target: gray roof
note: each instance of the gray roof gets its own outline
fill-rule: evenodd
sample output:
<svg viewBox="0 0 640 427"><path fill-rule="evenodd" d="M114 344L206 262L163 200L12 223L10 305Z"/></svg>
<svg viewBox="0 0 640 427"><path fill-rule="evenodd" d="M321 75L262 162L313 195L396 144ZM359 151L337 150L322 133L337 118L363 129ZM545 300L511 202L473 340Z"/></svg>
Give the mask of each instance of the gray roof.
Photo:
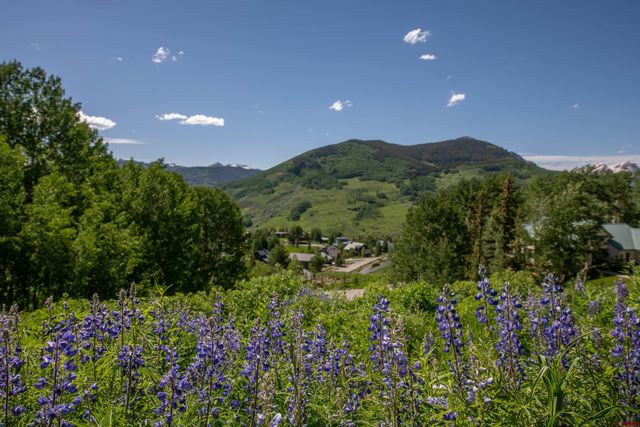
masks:
<svg viewBox="0 0 640 427"><path fill-rule="evenodd" d="M292 260L296 259L301 262L310 262L313 257L316 255L312 253L290 253L288 258Z"/></svg>
<svg viewBox="0 0 640 427"><path fill-rule="evenodd" d="M620 250L635 250L640 251L640 228L635 228L631 227L627 224L621 223L616 224L604 224L602 227L610 236L609 242Z"/></svg>

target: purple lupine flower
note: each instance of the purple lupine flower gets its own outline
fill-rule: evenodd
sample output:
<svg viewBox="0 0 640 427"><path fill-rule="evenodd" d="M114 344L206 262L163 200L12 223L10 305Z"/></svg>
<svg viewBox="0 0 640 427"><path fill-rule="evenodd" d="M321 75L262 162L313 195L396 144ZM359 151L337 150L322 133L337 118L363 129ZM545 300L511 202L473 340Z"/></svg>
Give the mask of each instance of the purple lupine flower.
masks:
<svg viewBox="0 0 640 427"><path fill-rule="evenodd" d="M112 311L111 315L113 320L110 332L113 337L120 337L121 347L124 346L125 334L134 324L144 322L144 317L139 309L140 302L136 295L136 290L135 285L132 284L128 293L125 289L120 290L118 301L118 309Z"/></svg>
<svg viewBox="0 0 640 427"><path fill-rule="evenodd" d="M168 370L161 378L157 386L156 395L160 402L159 407L154 410L154 414L162 416L162 419L154 423L154 427L167 426L172 425L177 412L186 412L186 395L191 386L186 374L180 372L180 368L178 361L177 352L175 348L170 348L161 350L168 356L169 367Z"/></svg>
<svg viewBox="0 0 640 427"><path fill-rule="evenodd" d="M590 301L588 305L588 314L593 317L597 316L600 310L600 301L596 299L597 300Z"/></svg>
<svg viewBox="0 0 640 427"><path fill-rule="evenodd" d="M26 391L26 387L22 381L19 371L20 367L24 364L24 360L21 356L21 348L17 340L17 331L19 319L17 306L13 305L7 314L0 314L0 400L2 403L2 414L0 416L3 421L3 425L7 426L11 425L11 417L16 417L22 414L25 410L24 406L15 401L18 396Z"/></svg>
<svg viewBox="0 0 640 427"><path fill-rule="evenodd" d="M405 352L402 340L403 332L400 324L394 325L389 318L389 301L385 298L379 297L377 302L373 307L373 314L370 318L370 324L369 328L371 345L369 349L374 370L382 375L382 397L389 411L389 418L387 422L392 423L399 418L403 408L401 404L407 387L407 376L409 372L409 362Z"/></svg>
<svg viewBox="0 0 640 427"><path fill-rule="evenodd" d="M222 303L216 302L211 316L201 321L198 329L199 333L199 339L193 361L187 369L189 377L198 397L199 413L201 417L201 425L209 425L209 418L217 418L219 411L218 405L224 402L231 392L231 383L226 373L235 359L233 354L238 351L237 342L237 333L231 324L224 324L222 313L223 308Z"/></svg>
<svg viewBox="0 0 640 427"><path fill-rule="evenodd" d="M458 387L462 387L463 383L463 367L460 359L464 346L462 331L462 326L460 322L460 318L455 308L457 302L454 298L454 294L450 290L447 285L444 285L442 294L437 299L436 319L441 334L440 336L444 343L443 352L452 354L453 360L451 367L456 377Z"/></svg>
<svg viewBox="0 0 640 427"><path fill-rule="evenodd" d="M305 342L307 339L307 335L302 326L302 313L298 311L293 314L291 333L291 341L289 345L289 358L291 369L289 380L291 384L288 402L288 420L291 425L299 426L303 425L305 417L305 408L307 396L307 390L311 368L311 364L305 358Z"/></svg>
<svg viewBox="0 0 640 427"><path fill-rule="evenodd" d="M637 397L640 393L640 318L634 313L633 309L626 305L626 300L628 296L628 290L625 284L621 280L617 282L617 299L614 308L614 328L611 334L615 341L615 345L612 351L612 355L616 360L616 364L618 368L618 373L619 387L622 403L630 409L640 407Z"/></svg>
<svg viewBox="0 0 640 427"><path fill-rule="evenodd" d="M77 366L75 360L78 351L76 338L78 334L78 321L74 314L69 312L65 303L65 315L61 320L57 320L54 314L54 307L52 299L48 298L45 304L49 315L44 324L49 339L43 349L44 354L41 359L40 367L42 376L36 382L36 388L44 392L38 399L40 406L35 415L35 423L51 425L54 421L60 425L69 425L64 416L72 412L82 403L84 395L79 394L75 383Z"/></svg>
<svg viewBox="0 0 640 427"><path fill-rule="evenodd" d="M584 282L580 279L578 278L575 283L574 288L576 292L580 294L584 294L585 292L585 287Z"/></svg>
<svg viewBox="0 0 640 427"><path fill-rule="evenodd" d="M481 265L479 268L479 274L481 279L477 284L477 289L478 291L474 297L475 300L481 302L474 313L479 323L483 323L488 325L492 329L491 323L489 319L489 315L488 310L490 306L496 306L497 304L496 298L497 294L495 290L492 287L487 277L485 268Z"/></svg>
<svg viewBox="0 0 640 427"><path fill-rule="evenodd" d="M88 362L93 362L93 378L95 382L97 376L95 362L105 354L106 350L106 342L109 338L113 325L105 306L99 300L96 293L91 300L90 305L90 312L84 318L79 331L79 336L81 352L80 362L84 364Z"/></svg>
<svg viewBox="0 0 640 427"><path fill-rule="evenodd" d="M117 357L116 366L120 368L120 371L123 378L123 388L125 412L125 417L128 417L130 411L133 405L133 400L140 381L140 374L139 369L146 364L143 357L143 349L139 346L134 346L124 345L121 349Z"/></svg>
<svg viewBox="0 0 640 427"><path fill-rule="evenodd" d="M561 350L562 347L570 343L577 336L577 329L574 323L572 311L568 306L563 306L563 301L562 288L556 278L552 276L547 276L545 287L545 291L547 298L543 298L548 304L548 317L549 321L544 329L544 333L547 341L547 350L546 355L552 357L556 356Z"/></svg>
<svg viewBox="0 0 640 427"><path fill-rule="evenodd" d="M258 319L252 328L250 337L246 349L245 361L241 371L241 375L246 378L247 382L244 387L248 394L251 400L248 410L251 417L251 425L255 425L255 420L258 415L258 400L259 392L262 386L261 382L262 372L267 372L270 368L270 362L269 364L270 352L267 328L262 326Z"/></svg>
<svg viewBox="0 0 640 427"><path fill-rule="evenodd" d="M497 365L504 369L507 377L517 386L522 372L519 359L524 350L520 340L519 332L522 328L517 310L522 307L515 295L509 290L509 283L506 283L499 299L500 301L496 308L498 314L496 318L499 337L496 347L499 354Z"/></svg>

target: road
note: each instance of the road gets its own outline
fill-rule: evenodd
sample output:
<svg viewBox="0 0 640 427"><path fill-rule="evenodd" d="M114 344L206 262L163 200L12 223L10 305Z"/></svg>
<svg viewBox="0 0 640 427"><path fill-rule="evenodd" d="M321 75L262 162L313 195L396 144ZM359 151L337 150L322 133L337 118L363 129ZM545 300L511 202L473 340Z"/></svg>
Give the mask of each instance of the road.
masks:
<svg viewBox="0 0 640 427"><path fill-rule="evenodd" d="M382 259L384 257L372 257L368 258L364 258L348 259L346 261L347 265L343 267L332 267L331 270L332 271L344 273L350 273L363 267L367 265L372 264Z"/></svg>

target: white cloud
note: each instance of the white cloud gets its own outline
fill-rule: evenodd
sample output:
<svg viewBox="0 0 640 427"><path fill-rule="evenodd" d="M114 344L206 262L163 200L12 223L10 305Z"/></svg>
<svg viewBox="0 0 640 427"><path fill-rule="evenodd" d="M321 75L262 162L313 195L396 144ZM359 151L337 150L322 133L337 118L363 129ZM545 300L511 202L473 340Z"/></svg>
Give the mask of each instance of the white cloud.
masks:
<svg viewBox="0 0 640 427"><path fill-rule="evenodd" d="M526 154L522 154L522 157L537 164L542 167L553 170L568 170L589 164L603 163L607 165L629 161L640 164L640 154L616 155L548 155Z"/></svg>
<svg viewBox="0 0 640 427"><path fill-rule="evenodd" d="M183 125L190 125L213 126L217 126L221 127L224 126L224 119L222 118L206 116L206 115L199 114L188 116L178 113L166 113L155 117L162 121L175 120L179 120L179 123Z"/></svg>
<svg viewBox="0 0 640 427"><path fill-rule="evenodd" d="M124 138L104 138L105 142L112 145L115 144L124 144L137 145L141 145L145 143L139 140Z"/></svg>
<svg viewBox="0 0 640 427"><path fill-rule="evenodd" d="M431 34L428 30L423 31L420 27L407 33L404 37L404 42L413 45L417 43L424 43L429 38Z"/></svg>
<svg viewBox="0 0 640 427"><path fill-rule="evenodd" d="M445 78L448 80L450 80L452 77L452 75L449 75Z"/></svg>
<svg viewBox="0 0 640 427"><path fill-rule="evenodd" d="M465 100L466 96L464 93L452 93L448 101L447 107L452 107Z"/></svg>
<svg viewBox="0 0 640 427"><path fill-rule="evenodd" d="M577 103L576 103L571 106L575 109L577 109L581 106Z"/></svg>
<svg viewBox="0 0 640 427"><path fill-rule="evenodd" d="M104 131L112 128L116 126L115 122L107 118L98 116L92 116L86 115L81 111L77 113L81 121L84 121L87 125L93 129L100 130Z"/></svg>
<svg viewBox="0 0 640 427"><path fill-rule="evenodd" d="M123 57L118 56L114 58L117 60L115 61L121 62L123 61Z"/></svg>
<svg viewBox="0 0 640 427"><path fill-rule="evenodd" d="M182 120L187 119L187 116L179 113L166 113L155 117L162 121L173 120Z"/></svg>
<svg viewBox="0 0 640 427"><path fill-rule="evenodd" d="M424 54L420 56L419 59L426 61L432 61L436 59L437 59L436 55L432 54Z"/></svg>
<svg viewBox="0 0 640 427"><path fill-rule="evenodd" d="M179 123L186 125L192 125L213 126L224 126L224 118L212 117L200 114L196 114L189 117Z"/></svg>
<svg viewBox="0 0 640 427"><path fill-rule="evenodd" d="M157 63L161 63L167 60L168 56L169 58L170 51L169 49L162 46L160 47L159 47L155 53L152 58L152 62Z"/></svg>
<svg viewBox="0 0 640 427"><path fill-rule="evenodd" d="M342 110L346 107L350 107L352 106L352 102L350 100L346 100L342 101L343 100L337 100L328 108L330 109L338 112Z"/></svg>

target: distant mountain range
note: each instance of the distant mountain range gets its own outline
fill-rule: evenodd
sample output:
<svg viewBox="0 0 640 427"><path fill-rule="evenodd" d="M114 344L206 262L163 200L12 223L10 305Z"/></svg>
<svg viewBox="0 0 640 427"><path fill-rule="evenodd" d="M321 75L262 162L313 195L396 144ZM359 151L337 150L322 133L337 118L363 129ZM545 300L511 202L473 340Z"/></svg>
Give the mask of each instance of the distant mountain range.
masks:
<svg viewBox="0 0 640 427"><path fill-rule="evenodd" d="M235 164L230 164L224 165L220 163L215 163L208 166L182 166L174 164L167 164L166 169L170 171L178 173L183 176L189 185L217 187L227 182L248 178L262 171L245 165ZM145 166L149 164L142 162L135 162ZM125 163L125 160L118 160L119 164Z"/></svg>
<svg viewBox="0 0 640 427"><path fill-rule="evenodd" d="M222 187L236 199L244 214L255 226L282 227L299 224L305 228L320 227L324 231L340 231L352 236L365 233L394 235L398 233L409 207L422 191L433 191L463 177L481 176L506 172L511 173L518 181L525 181L537 175L551 173L516 154L491 143L467 137L452 140L408 146L389 143L377 140L352 140L311 150L243 180L225 183Z"/></svg>
<svg viewBox="0 0 640 427"><path fill-rule="evenodd" d="M587 165L580 167L574 169L573 171L577 172L598 174L607 173L621 173L625 172L630 173L633 175L638 174L640 167L635 163L628 161L625 162L608 165L604 163L599 163L592 165Z"/></svg>

